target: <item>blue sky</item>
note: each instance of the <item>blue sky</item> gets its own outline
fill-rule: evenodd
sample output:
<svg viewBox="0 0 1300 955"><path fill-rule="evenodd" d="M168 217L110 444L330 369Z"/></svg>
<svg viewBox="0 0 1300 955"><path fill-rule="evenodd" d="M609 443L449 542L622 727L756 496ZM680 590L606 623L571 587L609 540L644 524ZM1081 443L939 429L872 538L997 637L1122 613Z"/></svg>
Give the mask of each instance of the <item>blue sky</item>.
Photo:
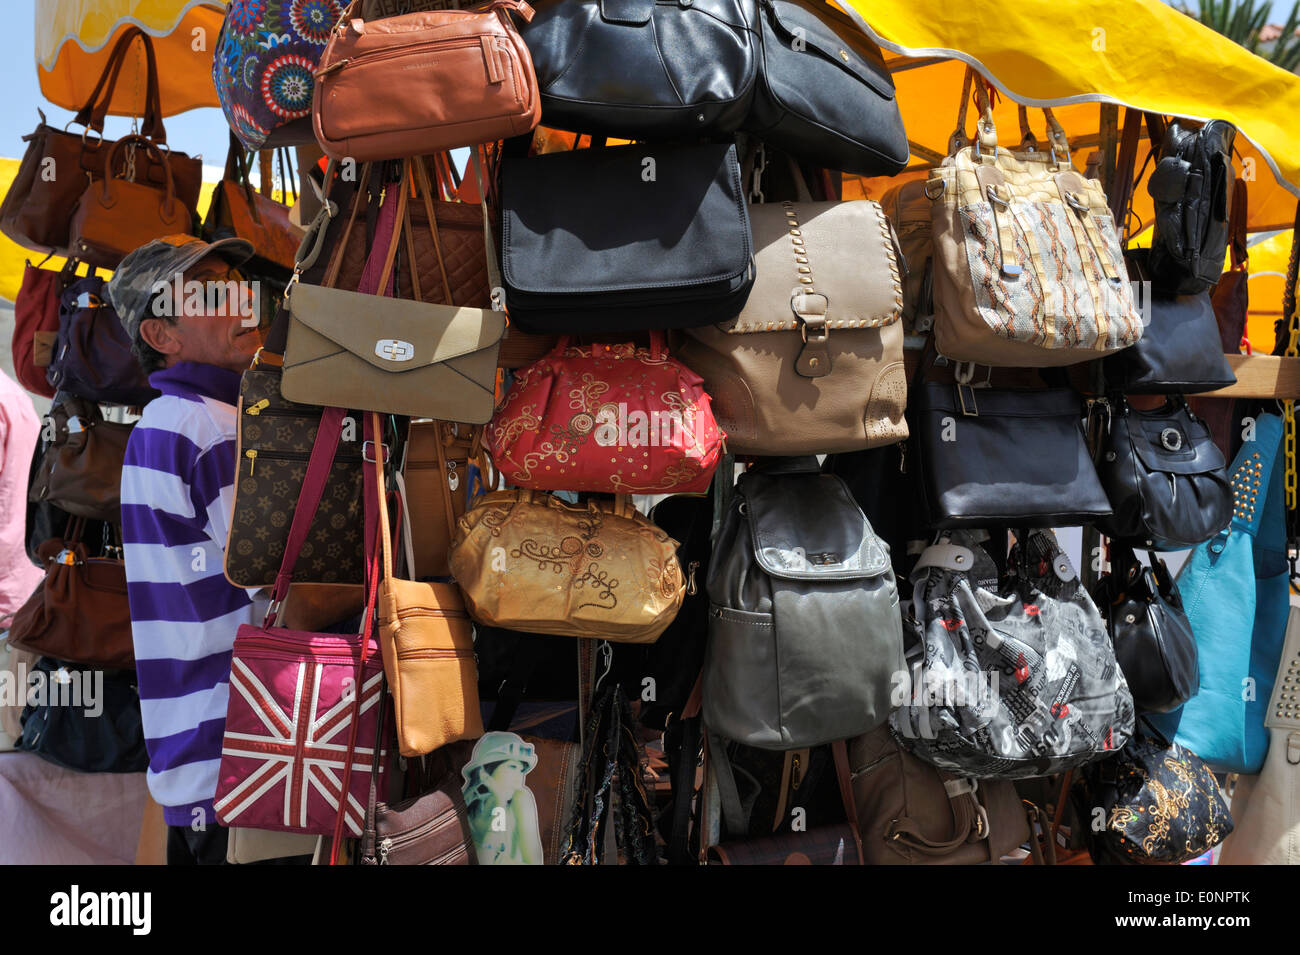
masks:
<svg viewBox="0 0 1300 955"><path fill-rule="evenodd" d="M39 121L37 107L43 109L51 125L62 127L74 113L51 105L41 97L34 54L34 12L36 0L0 0L3 6L7 25L0 33L0 157L21 158L25 147L21 137L33 131ZM202 154L205 165L220 167L224 165L228 142L228 128L220 109L199 109L165 119L170 146L193 155ZM130 119L110 116L106 130L108 138L115 139L129 131Z"/></svg>
<svg viewBox="0 0 1300 955"><path fill-rule="evenodd" d="M38 122L37 107L44 109L51 125L63 126L73 113L48 104L40 95L34 56L34 9L36 0L1 0L6 16L6 27L0 33L0 156L19 158L25 149L21 137L32 131ZM201 109L166 119L169 144L192 155L202 154L206 165L219 167L224 164L228 135L223 115L217 109ZM109 117L106 133L111 140L129 131L129 119ZM1282 23L1289 11L1293 0L1274 0L1272 21Z"/></svg>

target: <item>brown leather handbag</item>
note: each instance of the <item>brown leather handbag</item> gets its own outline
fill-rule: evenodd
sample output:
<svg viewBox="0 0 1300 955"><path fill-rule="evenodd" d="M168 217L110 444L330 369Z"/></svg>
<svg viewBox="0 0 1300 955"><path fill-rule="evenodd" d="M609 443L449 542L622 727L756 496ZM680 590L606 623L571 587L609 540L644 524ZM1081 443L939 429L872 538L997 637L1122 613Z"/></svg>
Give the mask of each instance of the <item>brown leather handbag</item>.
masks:
<svg viewBox="0 0 1300 955"><path fill-rule="evenodd" d="M458 520L466 511L469 498L471 463L479 468L484 486L493 486L494 482L490 479L486 454L481 449L481 429L466 424L428 420L417 420L410 423L402 473L413 535L410 575L415 579L449 576L448 555Z"/></svg>
<svg viewBox="0 0 1300 955"><path fill-rule="evenodd" d="M73 257L77 254L69 239L69 228L73 213L88 184L104 180L113 143L102 138L105 119L124 60L137 37L144 44L148 75L145 110L140 129L144 136L160 147L167 143L161 115L157 68L152 39L135 26L125 29L111 52L96 88L70 123L86 127L80 134L45 125L43 113L38 128L24 139L29 143L18 171L0 207L0 231L19 244L30 249ZM197 207L202 180L202 161L178 151L137 151L135 157L135 182L161 190L166 187L168 171L174 183L174 196L190 218L174 232L190 232Z"/></svg>
<svg viewBox="0 0 1300 955"><path fill-rule="evenodd" d="M377 498L383 572L378 593L379 622L378 637L394 711L399 750L404 757L425 755L452 741L481 737L483 728L479 702L472 626L458 588L452 583L423 583L395 578L393 570L393 553L382 462L377 455L366 471L367 493ZM379 415L370 415L370 435L379 433Z"/></svg>
<svg viewBox="0 0 1300 955"><path fill-rule="evenodd" d="M321 147L330 158L372 161L419 156L527 134L537 126L541 112L540 98L530 53L510 19L511 13L531 21L533 9L521 0L498 0L477 9L418 12L367 22L361 18L361 0L353 0L331 35L317 69L313 98L313 129Z"/></svg>
<svg viewBox="0 0 1300 955"><path fill-rule="evenodd" d="M119 140L108 151L104 178L89 185L82 194L70 224L69 239L74 255L91 265L113 269L129 253L155 239L171 235L193 233L193 217L190 210L176 198L173 176L158 147L146 137L133 135ZM134 159L121 156L124 147L157 156L164 173L165 185L161 190L150 183L131 180ZM125 160L124 178L116 178L117 161L120 157Z"/></svg>
<svg viewBox="0 0 1300 955"><path fill-rule="evenodd" d="M685 329L677 353L684 365L703 377L715 417L727 436L727 450L737 454L795 455L854 451L904 441L908 435L904 412L908 384L903 362L903 288L899 255L891 227L878 203L868 200L841 202L783 202L749 206L757 279L739 317L716 325Z"/></svg>
<svg viewBox="0 0 1300 955"><path fill-rule="evenodd" d="M124 562L118 557L89 558L81 537L83 519L75 518L64 538L45 541L37 552L47 572L43 581L15 616L8 639L13 646L56 659L111 669L134 669L134 650Z"/></svg>
<svg viewBox="0 0 1300 955"><path fill-rule="evenodd" d="M849 742L853 794L862 831L864 857L868 865L952 865L994 863L1030 838L1025 808L1013 784L1005 779L962 779L915 758L894 740L886 724Z"/></svg>
<svg viewBox="0 0 1300 955"><path fill-rule="evenodd" d="M283 272L285 276L294 268L296 252L304 236L304 230L290 222L290 208L253 188L250 182L248 156L232 130L223 179L214 189L203 229L206 241L232 237L244 238L253 244L256 254L246 270L255 274L266 270ZM286 174L283 178L287 184L293 178Z"/></svg>
<svg viewBox="0 0 1300 955"><path fill-rule="evenodd" d="M29 487L28 500L33 503L47 502L77 517L120 523L120 482L126 446L135 424L105 421L97 404L89 400L68 396L52 408L46 418L45 425L48 441L37 472Z"/></svg>

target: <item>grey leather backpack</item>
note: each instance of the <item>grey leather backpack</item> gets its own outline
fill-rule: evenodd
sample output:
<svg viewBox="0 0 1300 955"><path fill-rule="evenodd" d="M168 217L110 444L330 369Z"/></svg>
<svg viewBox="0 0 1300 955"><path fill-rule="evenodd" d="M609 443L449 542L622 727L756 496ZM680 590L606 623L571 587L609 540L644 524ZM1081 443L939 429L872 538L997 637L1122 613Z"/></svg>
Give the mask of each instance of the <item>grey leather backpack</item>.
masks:
<svg viewBox="0 0 1300 955"><path fill-rule="evenodd" d="M817 745L860 735L884 723L889 716L891 687L906 672L897 591L887 546L874 532L841 478L819 472L815 457L785 460L742 475L716 538L707 584L710 601L709 639L702 679L704 721L713 733L756 747L783 750Z"/></svg>

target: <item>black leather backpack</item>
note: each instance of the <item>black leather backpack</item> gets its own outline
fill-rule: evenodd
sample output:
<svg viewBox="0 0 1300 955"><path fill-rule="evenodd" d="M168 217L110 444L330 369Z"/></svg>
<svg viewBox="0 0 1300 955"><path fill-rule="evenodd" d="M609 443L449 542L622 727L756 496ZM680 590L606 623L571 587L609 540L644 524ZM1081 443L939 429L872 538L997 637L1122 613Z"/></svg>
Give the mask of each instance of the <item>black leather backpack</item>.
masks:
<svg viewBox="0 0 1300 955"><path fill-rule="evenodd" d="M1231 186L1233 179L1231 156L1236 130L1230 123L1213 119L1199 129L1186 129L1177 122L1171 122L1165 131L1155 168L1146 187L1154 200L1155 218L1150 265L1156 289L1164 294L1197 294L1216 285L1222 273L1227 244Z"/></svg>

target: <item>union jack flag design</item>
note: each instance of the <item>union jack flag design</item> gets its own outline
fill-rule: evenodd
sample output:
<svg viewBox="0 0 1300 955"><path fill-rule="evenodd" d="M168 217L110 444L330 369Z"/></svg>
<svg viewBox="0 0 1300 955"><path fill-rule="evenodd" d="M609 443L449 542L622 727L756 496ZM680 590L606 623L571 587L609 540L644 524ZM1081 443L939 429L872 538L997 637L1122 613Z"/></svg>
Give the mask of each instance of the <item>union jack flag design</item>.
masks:
<svg viewBox="0 0 1300 955"><path fill-rule="evenodd" d="M355 653L356 637L332 637L330 647L312 645L327 638L324 634L302 634L304 642L301 652L240 645L245 639L269 636L265 631L250 627L251 633L238 635L232 661L229 704L215 804L216 816L223 825L326 834L332 834L339 808L355 699L356 662L346 659ZM382 694L382 663L376 646L363 668L360 713L346 807L345 831L361 836L374 752L373 746Z"/></svg>

